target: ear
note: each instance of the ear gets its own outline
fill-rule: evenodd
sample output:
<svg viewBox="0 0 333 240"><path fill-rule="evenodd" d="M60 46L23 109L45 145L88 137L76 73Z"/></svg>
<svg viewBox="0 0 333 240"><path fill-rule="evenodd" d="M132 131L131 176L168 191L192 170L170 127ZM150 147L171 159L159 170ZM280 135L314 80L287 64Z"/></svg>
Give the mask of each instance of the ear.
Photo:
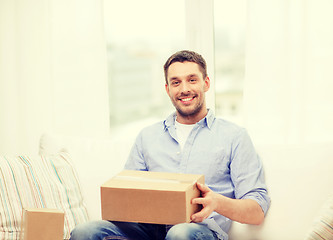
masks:
<svg viewBox="0 0 333 240"><path fill-rule="evenodd" d="M207 92L209 90L210 86L210 80L208 76L204 79L204 91Z"/></svg>
<svg viewBox="0 0 333 240"><path fill-rule="evenodd" d="M167 84L165 84L165 88L168 95L170 98L169 89L169 85Z"/></svg>

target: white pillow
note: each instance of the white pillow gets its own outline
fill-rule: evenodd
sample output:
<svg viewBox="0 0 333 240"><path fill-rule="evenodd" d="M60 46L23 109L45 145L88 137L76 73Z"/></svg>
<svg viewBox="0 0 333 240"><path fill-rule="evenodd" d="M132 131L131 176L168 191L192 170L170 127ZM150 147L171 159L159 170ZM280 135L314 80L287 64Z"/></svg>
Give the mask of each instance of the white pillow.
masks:
<svg viewBox="0 0 333 240"><path fill-rule="evenodd" d="M122 170L131 147L132 143L128 144L123 142L120 142L112 137L94 137L72 136L56 134L43 134L40 140L40 147L39 154L46 155L56 154L64 150L70 153L72 162L77 172L82 188L82 194L85 200L90 220L97 220L101 219L101 209L100 186L116 174Z"/></svg>
<svg viewBox="0 0 333 240"><path fill-rule="evenodd" d="M320 212L316 218L313 223L313 225L308 234L305 240L333 240L333 195L328 198L328 199L323 206Z"/></svg>
<svg viewBox="0 0 333 240"><path fill-rule="evenodd" d="M10 157L6 156L0 156L0 239L13 240L19 238L22 210L24 208L50 208L63 210L65 213L64 239L69 239L71 230L79 223L86 222L88 219L87 211L82 197L80 185L74 168L73 167L68 153L63 152L57 155L43 156L14 156Z"/></svg>

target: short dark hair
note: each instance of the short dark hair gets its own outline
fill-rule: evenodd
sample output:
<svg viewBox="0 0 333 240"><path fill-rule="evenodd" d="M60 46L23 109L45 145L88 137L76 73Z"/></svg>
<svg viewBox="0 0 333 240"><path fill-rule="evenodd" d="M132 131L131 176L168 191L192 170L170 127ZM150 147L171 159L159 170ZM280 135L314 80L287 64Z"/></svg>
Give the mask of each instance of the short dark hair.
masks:
<svg viewBox="0 0 333 240"><path fill-rule="evenodd" d="M175 62L182 62L180 63L187 62L193 62L198 64L199 66L199 68L202 73L204 80L207 76L207 67L205 59L199 54L193 51L186 50L182 50L175 53L171 56L168 59L164 65L164 72L166 84L168 84L167 75L168 70L170 65Z"/></svg>

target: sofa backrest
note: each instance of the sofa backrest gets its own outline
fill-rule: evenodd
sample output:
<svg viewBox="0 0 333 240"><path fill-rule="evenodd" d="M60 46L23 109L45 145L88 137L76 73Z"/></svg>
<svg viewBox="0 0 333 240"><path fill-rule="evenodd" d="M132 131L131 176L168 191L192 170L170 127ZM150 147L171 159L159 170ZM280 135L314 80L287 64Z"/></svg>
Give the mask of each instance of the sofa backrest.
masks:
<svg viewBox="0 0 333 240"><path fill-rule="evenodd" d="M260 226L255 226L233 223L230 233L230 240L248 240L252 239L265 240L283 239L288 240L303 239L311 227L316 215L325 201L332 193L333 173L333 144L276 145L267 145L256 146L256 148L263 161L267 183L272 202L264 223ZM45 135L41 137L40 153L45 154L56 153L65 148L71 154L81 182L83 194L85 198L88 211L91 219L100 219L100 185L117 173L121 171L134 140L128 139L120 142L111 138L94 138L71 137L52 135Z"/></svg>
<svg viewBox="0 0 333 240"><path fill-rule="evenodd" d="M265 175L271 200L271 206L266 217L264 224L260 226L252 226L233 223L230 233L230 239L235 240L239 239L246 240L254 239L271 240L275 240L282 239L287 240L304 239L306 234L312 229L312 225L319 211L324 203L333 193L332 186L333 188L333 144L306 144L302 145L274 145L258 146L257 151L263 160L265 171Z"/></svg>

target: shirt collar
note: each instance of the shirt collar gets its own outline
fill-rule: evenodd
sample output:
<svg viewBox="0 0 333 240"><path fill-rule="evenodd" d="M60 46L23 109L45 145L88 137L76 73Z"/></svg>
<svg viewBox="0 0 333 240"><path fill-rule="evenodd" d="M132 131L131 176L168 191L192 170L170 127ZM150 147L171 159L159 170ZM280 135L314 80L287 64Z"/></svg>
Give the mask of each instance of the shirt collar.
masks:
<svg viewBox="0 0 333 240"><path fill-rule="evenodd" d="M205 127L207 126L210 130L215 119L215 116L212 110L208 109L208 112L206 116L198 122L196 123L199 125L203 127ZM170 127L175 125L176 117L176 112L175 112L168 116L164 122L164 129L166 130Z"/></svg>

